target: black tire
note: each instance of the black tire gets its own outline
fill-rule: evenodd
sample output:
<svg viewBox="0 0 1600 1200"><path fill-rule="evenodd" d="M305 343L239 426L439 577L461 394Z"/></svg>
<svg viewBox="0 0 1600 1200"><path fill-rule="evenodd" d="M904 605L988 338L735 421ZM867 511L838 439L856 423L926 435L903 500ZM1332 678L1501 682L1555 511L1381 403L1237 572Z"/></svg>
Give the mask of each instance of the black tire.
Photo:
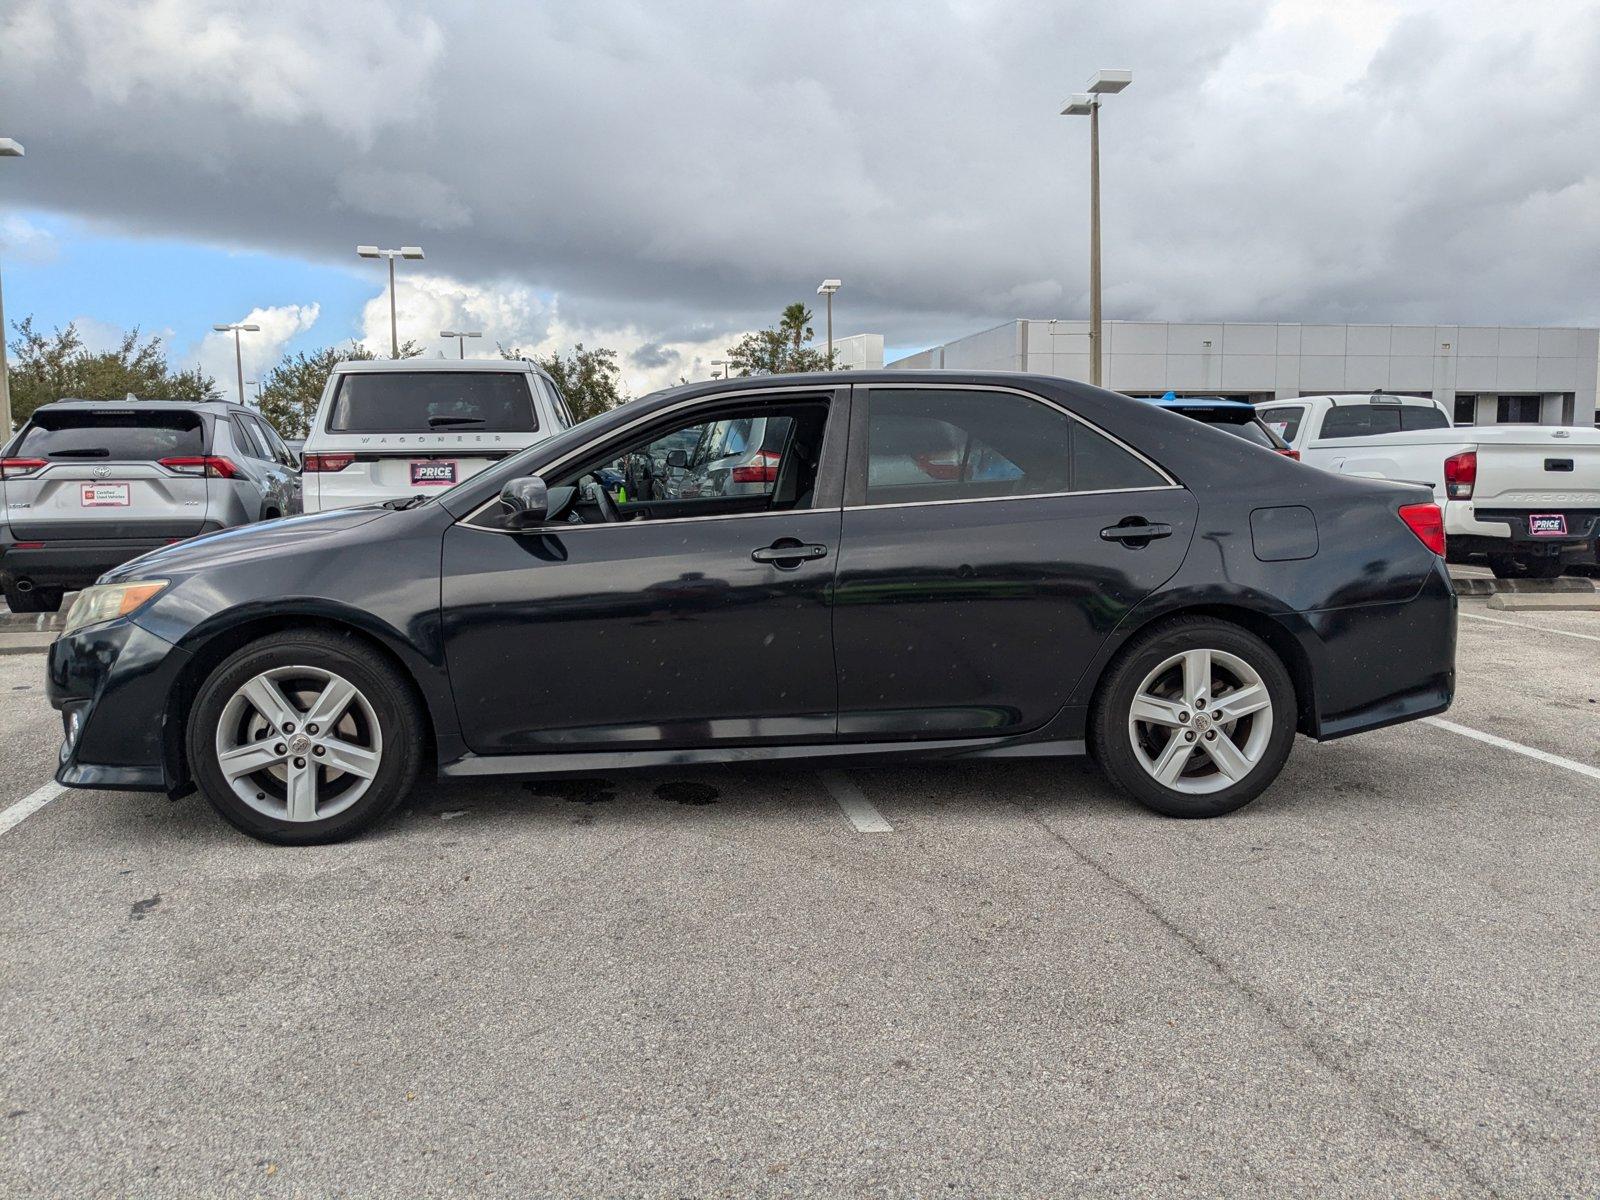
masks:
<svg viewBox="0 0 1600 1200"><path fill-rule="evenodd" d="M1509 553L1490 553L1488 557L1488 563L1493 574L1500 579L1535 579L1544 580L1556 578L1563 574L1565 565L1559 556L1520 557Z"/></svg>
<svg viewBox="0 0 1600 1200"><path fill-rule="evenodd" d="M349 838L373 826L397 806L414 784L421 756L423 725L416 700L402 675L385 657L354 636L319 630L300 630L271 635L243 647L219 664L203 682L191 707L186 732L186 748L191 772L200 790L223 817L240 830L263 841L287 845L323 844ZM351 683L369 706L381 733L382 754L365 792L348 807L325 819L291 821L256 810L235 792L217 759L217 731L230 701L245 684L266 670L303 666L332 673Z"/></svg>
<svg viewBox="0 0 1600 1200"><path fill-rule="evenodd" d="M1289 672L1274 651L1257 636L1231 623L1206 617L1183 617L1163 622L1137 637L1114 661L1103 678L1091 710L1090 739L1095 759L1113 784L1149 808L1164 815L1181 818L1214 817L1233 811L1255 799L1277 778L1292 748L1297 718L1296 696ZM1199 794L1165 786L1143 765L1128 729L1133 702L1147 676L1169 659L1190 650L1216 650L1241 660L1258 675L1271 703L1271 724L1258 759L1242 778L1215 791ZM1200 773L1215 769L1208 756L1195 755ZM1226 729L1218 729L1218 736L1230 736ZM1211 703L1226 699L1223 691Z"/></svg>
<svg viewBox="0 0 1600 1200"><path fill-rule="evenodd" d="M32 613L55 612L59 610L65 593L62 588L34 588L25 592L7 588L4 593L7 604L12 613Z"/></svg>

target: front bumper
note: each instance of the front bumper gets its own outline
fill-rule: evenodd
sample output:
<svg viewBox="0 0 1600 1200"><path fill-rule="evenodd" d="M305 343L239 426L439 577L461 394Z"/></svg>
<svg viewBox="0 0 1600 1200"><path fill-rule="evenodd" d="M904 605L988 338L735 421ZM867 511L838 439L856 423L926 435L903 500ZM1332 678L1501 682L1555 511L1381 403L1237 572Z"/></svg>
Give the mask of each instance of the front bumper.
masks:
<svg viewBox="0 0 1600 1200"><path fill-rule="evenodd" d="M56 779L65 786L172 792L182 784L177 738L169 736L169 698L191 656L126 618L93 626L59 638L48 650L46 689L50 704L63 714L63 736Z"/></svg>

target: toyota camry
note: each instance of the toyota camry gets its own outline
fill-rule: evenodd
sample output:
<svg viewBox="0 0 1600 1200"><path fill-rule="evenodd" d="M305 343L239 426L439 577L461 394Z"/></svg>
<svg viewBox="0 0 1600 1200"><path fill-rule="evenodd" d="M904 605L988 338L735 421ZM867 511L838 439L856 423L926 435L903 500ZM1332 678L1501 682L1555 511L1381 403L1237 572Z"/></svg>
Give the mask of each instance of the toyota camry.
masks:
<svg viewBox="0 0 1600 1200"><path fill-rule="evenodd" d="M741 379L668 390L586 421L438 493L214 533L155 551L115 569L79 595L49 656L49 693L65 727L57 779L70 786L202 793L223 817L254 837L291 844L337 840L373 825L401 801L423 767L449 777L568 775L728 762L1012 758L1091 754L1117 787L1160 814L1200 818L1238 810L1277 778L1298 734L1325 741L1442 711L1453 697L1455 610L1439 513L1427 488L1308 470L1270 450L1119 394L1047 376L883 371Z"/></svg>

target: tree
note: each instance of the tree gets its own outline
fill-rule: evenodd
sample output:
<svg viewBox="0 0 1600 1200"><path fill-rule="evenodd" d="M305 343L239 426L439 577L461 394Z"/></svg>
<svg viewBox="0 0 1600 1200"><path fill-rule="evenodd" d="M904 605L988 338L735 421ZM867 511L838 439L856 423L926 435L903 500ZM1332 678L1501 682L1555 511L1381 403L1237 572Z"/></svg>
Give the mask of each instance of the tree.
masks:
<svg viewBox="0 0 1600 1200"><path fill-rule="evenodd" d="M369 361L377 359L378 355L353 340L345 347L327 347L316 351L285 354L262 382L259 405L262 414L284 438L305 438L332 369L341 361ZM401 358L417 357L424 353L424 348L409 340L401 345Z"/></svg>
<svg viewBox="0 0 1600 1200"><path fill-rule="evenodd" d="M143 399L212 400L221 398L215 382L197 367L174 372L167 363L159 336L142 341L138 327L126 333L114 349L94 354L85 347L74 323L46 335L35 328L31 315L13 326L17 335L10 345L9 377L14 421L20 425L41 405L60 399L119 400L130 394Z"/></svg>
<svg viewBox="0 0 1600 1200"><path fill-rule="evenodd" d="M834 362L828 353L807 345L813 337L812 312L801 302L786 305L775 326L746 335L726 351L731 363L727 373L745 376L833 370Z"/></svg>
<svg viewBox="0 0 1600 1200"><path fill-rule="evenodd" d="M528 357L550 375L563 395L574 418L580 421L610 410L627 401L628 397L620 386L620 369L616 363L617 351L607 348L586 349L582 343L577 343L567 357L555 351L543 357L525 355L516 348L499 347L503 358L518 359Z"/></svg>

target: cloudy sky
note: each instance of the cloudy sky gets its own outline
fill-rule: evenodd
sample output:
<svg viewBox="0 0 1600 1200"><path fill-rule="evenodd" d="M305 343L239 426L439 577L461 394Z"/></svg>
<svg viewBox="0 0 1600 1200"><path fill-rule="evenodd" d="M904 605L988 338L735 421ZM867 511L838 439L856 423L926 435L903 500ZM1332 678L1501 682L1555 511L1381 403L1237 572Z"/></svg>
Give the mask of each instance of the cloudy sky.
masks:
<svg viewBox="0 0 1600 1200"><path fill-rule="evenodd" d="M231 378L231 344L206 332L214 321L258 320L249 373L282 351L356 338L387 346L382 267L353 257L357 242L422 243L427 262L402 265L401 333L438 346L437 330L465 324L505 344L540 350L581 340L620 349L633 390L710 373L709 359L828 275L844 278L835 329L885 333L892 356L1012 318L1085 315L1087 123L1056 114L1097 67L1131 67L1135 85L1107 102L1103 123L1107 314L1113 318L1600 324L1600 7L1591 0L1051 0L879 0L838 4L344 0L0 0L0 132L26 144L27 159L0 161L0 237L8 316L79 322L91 339L134 324L166 336L174 359Z"/></svg>

